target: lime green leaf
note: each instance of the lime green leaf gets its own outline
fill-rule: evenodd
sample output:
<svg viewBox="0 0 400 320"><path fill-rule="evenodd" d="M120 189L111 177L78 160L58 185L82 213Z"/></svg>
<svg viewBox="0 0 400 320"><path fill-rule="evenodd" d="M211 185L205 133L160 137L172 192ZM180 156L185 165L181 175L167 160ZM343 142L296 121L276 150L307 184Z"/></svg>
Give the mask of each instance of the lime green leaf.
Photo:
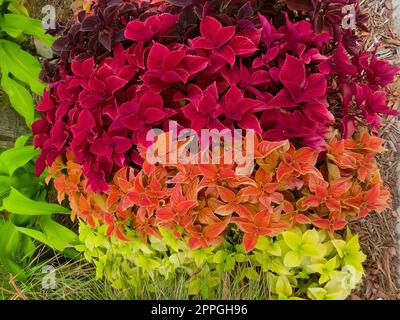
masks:
<svg viewBox="0 0 400 320"><path fill-rule="evenodd" d="M325 264L325 268L330 271L335 269L337 265L337 260L336 256L332 258Z"/></svg>
<svg viewBox="0 0 400 320"><path fill-rule="evenodd" d="M358 236L357 234L353 236L347 241L347 248L350 250L355 251L359 251L360 249L359 241Z"/></svg>
<svg viewBox="0 0 400 320"><path fill-rule="evenodd" d="M317 231L314 229L310 230L308 230L303 234L302 238L303 242L309 243L312 244L317 244L319 241L319 236L318 231Z"/></svg>
<svg viewBox="0 0 400 320"><path fill-rule="evenodd" d="M301 264L302 257L298 252L294 251L290 251L285 255L284 260L284 264L285 266L290 268L297 267Z"/></svg>
<svg viewBox="0 0 400 320"><path fill-rule="evenodd" d="M41 21L36 19L31 18L17 14L11 13L9 14L5 14L0 17L0 24L3 31L7 33L14 38L18 37L23 34L29 35L36 36L43 40L49 47L53 42L55 38L50 35L46 34L46 31L42 28Z"/></svg>
<svg viewBox="0 0 400 320"><path fill-rule="evenodd" d="M280 275L282 276L279 276L276 282L276 292L278 295L282 295L288 297L290 297L292 294L292 288L288 279L286 276Z"/></svg>
<svg viewBox="0 0 400 320"><path fill-rule="evenodd" d="M26 275L22 268L18 264L15 260L19 249L20 241L20 235L11 222L8 221L0 225L0 263L10 272L16 276L18 280L22 281L26 280Z"/></svg>
<svg viewBox="0 0 400 320"><path fill-rule="evenodd" d="M39 95L43 93L45 86L39 79L39 75L41 70L41 66L37 58L36 58L26 51L22 50L22 48L17 44L10 41L4 40L0 40L0 46L2 49L2 58L5 60L0 62L2 63L3 74L10 73L16 77L19 80L29 85L29 86L33 92Z"/></svg>
<svg viewBox="0 0 400 320"><path fill-rule="evenodd" d="M44 202L35 201L28 198L15 189L11 187L11 191L9 196L3 200L3 209L12 213L26 215L45 215L57 213L62 214L69 214L70 212L69 210L63 207L56 204L51 204Z"/></svg>
<svg viewBox="0 0 400 320"><path fill-rule="evenodd" d="M42 232L41 231L29 228L21 227L17 227L16 225L15 229L19 232L28 236L50 247L52 247L51 246L47 239L46 235Z"/></svg>
<svg viewBox="0 0 400 320"><path fill-rule="evenodd" d="M29 13L26 7L21 3L17 1L11 1L8 7L8 10L13 13L29 17ZM1 4L4 1L0 1L0 6Z"/></svg>
<svg viewBox="0 0 400 320"><path fill-rule="evenodd" d="M327 296L327 291L323 288L316 287L312 288L308 288L307 294L310 299L315 300L325 300L326 294Z"/></svg>
<svg viewBox="0 0 400 320"><path fill-rule="evenodd" d="M21 244L21 248L25 258L29 259L34 253L36 249L36 246L30 237L25 235L23 236L22 237Z"/></svg>
<svg viewBox="0 0 400 320"><path fill-rule="evenodd" d="M247 278L250 280L255 280L259 279L260 276L259 275L253 268L246 268L246 269L245 273Z"/></svg>
<svg viewBox="0 0 400 320"><path fill-rule="evenodd" d="M28 126L31 126L34 120L34 105L32 97L25 87L24 87L14 80L10 78L7 74L3 73L1 80L1 85L3 89L9 97L10 102L13 107L25 120Z"/></svg>
<svg viewBox="0 0 400 320"><path fill-rule="evenodd" d="M340 258L343 258L345 249L346 249L346 242L343 240L331 240L331 242L334 246Z"/></svg>
<svg viewBox="0 0 400 320"><path fill-rule="evenodd" d="M39 151L34 149L33 146L26 146L22 147L9 149L3 152L0 156L0 174L7 174L11 177L17 169L22 167L38 155Z"/></svg>
<svg viewBox="0 0 400 320"><path fill-rule="evenodd" d="M40 220L40 224L43 230L43 231L47 238L47 240L51 247L59 251L63 251L66 247L71 247L71 245L77 238L77 236L74 232L53 220L50 215L45 216L41 216Z"/></svg>
<svg viewBox="0 0 400 320"><path fill-rule="evenodd" d="M14 145L14 148L20 148L25 146L27 142L32 136L31 134L25 134L27 135L23 135L17 138Z"/></svg>
<svg viewBox="0 0 400 320"><path fill-rule="evenodd" d="M213 262L219 264L219 263L223 263L225 259L225 255L224 251L220 250L218 250L213 257Z"/></svg>
<svg viewBox="0 0 400 320"><path fill-rule="evenodd" d="M310 273L322 273L322 271L325 265L320 263L316 263L318 264L312 264L307 266L307 272Z"/></svg>
<svg viewBox="0 0 400 320"><path fill-rule="evenodd" d="M310 257L320 256L320 252L319 254L317 247L313 244L303 244L300 251L304 256L312 256Z"/></svg>
<svg viewBox="0 0 400 320"><path fill-rule="evenodd" d="M2 199L10 190L11 177L7 176L0 175L0 199Z"/></svg>
<svg viewBox="0 0 400 320"><path fill-rule="evenodd" d="M195 295L199 294L201 287L201 283L199 279L194 279L190 281L188 285L188 295Z"/></svg>
<svg viewBox="0 0 400 320"><path fill-rule="evenodd" d="M299 246L302 242L302 239L295 233L291 231L287 231L282 233L284 240L288 247L293 250L298 250Z"/></svg>

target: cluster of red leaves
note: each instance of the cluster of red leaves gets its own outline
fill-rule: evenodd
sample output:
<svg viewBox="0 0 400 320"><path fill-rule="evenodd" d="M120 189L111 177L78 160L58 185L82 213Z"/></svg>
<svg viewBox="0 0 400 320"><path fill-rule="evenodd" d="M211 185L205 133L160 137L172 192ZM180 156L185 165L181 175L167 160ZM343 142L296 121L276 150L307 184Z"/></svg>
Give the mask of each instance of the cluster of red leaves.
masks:
<svg viewBox="0 0 400 320"><path fill-rule="evenodd" d="M66 165L59 157L53 164L50 171L61 202L67 194L73 213L94 227L97 222L108 225L108 235L114 234L122 240L129 240L124 234L124 227L132 228L146 241L148 235L159 236L158 226L172 230L176 237L188 239L191 248L207 247L219 243L227 236L234 236L236 227L243 233L243 243L246 250L251 250L256 244L259 236L275 236L296 224L310 224L333 232L344 228L349 221L364 217L371 211L382 212L388 205L391 195L382 185L375 159L376 154L382 151L382 140L365 132L356 140L333 140L329 143L326 160L319 161L320 152L307 147L297 149L288 142L268 142L256 137L255 164L253 171L246 176L238 175L234 165L221 164L153 165L145 162L142 170L138 172L129 167L122 168L115 174L106 193L94 193L87 186L87 180L83 176L80 167L69 153Z"/></svg>
<svg viewBox="0 0 400 320"><path fill-rule="evenodd" d="M376 131L379 127L381 114L398 114L386 106L386 94L379 89L392 81L397 69L386 62L377 60L375 54L358 51L351 57L340 42L337 50L332 50L333 39L339 40L330 28L313 28L313 24L305 20L295 21L295 17L287 7L280 7L280 13L268 9L269 5L262 1L231 1L222 8L218 1L188 0L167 2L159 1L149 3L144 1L100 0L94 2L91 12L78 14L78 21L71 25L56 43L56 50L60 55L56 78L48 76L50 87L37 107L43 117L33 124L35 146L42 150L36 165L38 175L59 156L64 157L67 151L73 153L76 162L82 165L89 187L94 191L107 191L109 179L116 171L127 166L142 165L137 146L146 144L146 132L152 128L167 129L169 120L176 120L181 127L196 129L253 129L269 141L290 140L296 147L307 146L317 150L325 150L332 127L337 126L342 129L344 139L351 137L359 120ZM338 6L331 7L327 1L288 1L289 8L299 5L306 11L316 5L332 24L338 17ZM338 103L342 105L338 112L333 106ZM314 12L313 21L318 21L318 14ZM342 4L357 1L335 1Z"/></svg>

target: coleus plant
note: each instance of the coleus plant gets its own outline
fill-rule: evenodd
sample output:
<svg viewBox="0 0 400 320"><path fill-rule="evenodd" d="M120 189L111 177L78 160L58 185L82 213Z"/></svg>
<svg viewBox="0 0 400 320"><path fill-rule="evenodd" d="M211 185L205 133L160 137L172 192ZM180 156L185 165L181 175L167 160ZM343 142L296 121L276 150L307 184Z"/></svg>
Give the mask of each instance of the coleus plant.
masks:
<svg viewBox="0 0 400 320"><path fill-rule="evenodd" d="M354 33L354 29L358 27L363 31L368 32L366 25L369 16L361 11L359 0L284 0L289 9L301 12L306 12L308 17L312 20L314 29L319 32L324 31L330 32L335 38L337 40L344 43L346 47L350 52L355 53L360 50L359 44L357 42L361 39ZM343 29L343 21L346 25Z"/></svg>
<svg viewBox="0 0 400 320"><path fill-rule="evenodd" d="M338 234L328 235L326 230L316 230L304 225L296 227L275 238L260 237L254 250L246 254L243 248L227 239L221 244L212 246L206 249L191 249L186 242L176 238L170 231L160 228L162 239L151 236L146 244L139 238L131 228L128 233L131 242L123 242L106 236L106 225L91 227L81 220L79 233L82 244L76 246L76 249L83 252L87 260L95 265L97 278L105 278L117 289L143 288L144 283L150 292L156 289L148 286L148 281L157 281L158 286L169 285L178 278L183 280L187 294L196 298L211 299L220 296L227 278L238 283L260 284L260 279L268 285L269 298L283 300L301 300L305 299L320 300L332 300L345 299L360 282L364 271L362 266L365 256L361 251L357 235L352 235L348 230L343 237ZM307 242L307 248L301 257L294 262L291 257L303 240Z"/></svg>
<svg viewBox="0 0 400 320"><path fill-rule="evenodd" d="M130 240L125 233L132 227L138 236L146 242L149 236L160 237L159 227L169 230L178 238L185 238L191 248L205 248L222 242L226 233L235 225L241 230L245 251L250 251L255 247L259 238L265 236L274 237L298 224L312 224L331 233L344 228L349 221L365 217L371 211L382 212L388 205L390 194L382 185L374 156L382 150L382 140L365 132L356 140L333 140L329 143L326 160L318 162L319 152L307 147L297 149L287 142L256 141L256 165L251 173L245 176L237 176L234 165L223 164L153 165L146 162L140 172L130 167L121 168L115 175L106 193L96 193L91 191L79 165L70 153L66 165L60 157L53 164L50 171L60 203L68 196L73 214L86 221L88 225L94 227L98 224L107 224L107 235L114 235L125 242ZM296 257L300 257L302 253L298 251Z"/></svg>
<svg viewBox="0 0 400 320"><path fill-rule="evenodd" d="M192 127L197 130L233 128L252 129L273 141L288 139L297 146L308 146L317 150L324 150L334 126L342 130L345 137L350 137L359 118L376 130L379 125L379 114L395 114L386 106L385 95L367 91L369 83L383 84L391 81L397 69L374 57L369 64L366 53L347 62L347 54L338 50L333 56L330 47L332 36L329 32L316 33L311 23L305 21L293 22L286 11L281 13L278 22L249 9L260 4L243 3L242 19L225 19L213 9L216 3L204 1L185 3L186 11L181 12L181 7L163 2L150 3L131 1L126 2L101 0L94 3L90 12L82 12L78 22L73 23L56 42L56 48L60 55L56 79L47 73L50 87L36 109L44 114L42 119L34 123L35 146L42 149L37 165L38 175L59 156L64 156L68 150L73 153L76 161L81 164L89 186L94 191L106 191L110 176L123 167L142 163L136 147L146 144L146 132L152 128L166 128L170 120L176 120L181 127ZM346 82L347 64L352 65L349 72L354 73L354 64L365 71L350 84ZM340 112L328 105L333 98L344 106ZM351 95L359 87L355 108ZM189 19L186 13L191 10L198 13ZM232 7L226 5L225 16L231 13ZM204 7L201 15L196 11L199 5ZM377 65L385 66L386 71L380 71ZM235 1L231 6L238 6L241 1ZM379 106L373 104L379 99Z"/></svg>

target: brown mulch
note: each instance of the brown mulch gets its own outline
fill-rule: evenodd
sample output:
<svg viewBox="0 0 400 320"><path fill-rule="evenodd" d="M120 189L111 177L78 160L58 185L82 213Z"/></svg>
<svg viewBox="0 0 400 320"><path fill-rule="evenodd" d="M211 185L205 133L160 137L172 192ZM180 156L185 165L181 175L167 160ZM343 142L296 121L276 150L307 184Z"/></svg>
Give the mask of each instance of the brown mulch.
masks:
<svg viewBox="0 0 400 320"><path fill-rule="evenodd" d="M40 19L45 16L41 12L42 8L47 5L53 5L56 10L56 19L59 24L64 25L68 22L72 14L71 6L73 2L79 2L75 0L27 0L25 4L29 11L31 16L35 18Z"/></svg>
<svg viewBox="0 0 400 320"><path fill-rule="evenodd" d="M392 117L384 121L385 125L381 132L381 136L385 139L385 147L388 151L381 155L378 160L385 185L391 190L393 202L392 208L381 214L371 214L365 219L352 225L352 229L358 232L360 236L360 242L367 259L364 265L366 274L363 284L350 298L355 299L400 299L399 270L399 240L396 228L398 221L398 214L396 210L400 205L398 182L399 178L400 150L400 125L398 119ZM363 0L362 5L363 9L368 12L370 16L369 23L370 33L364 42L365 48L371 50L377 41L381 43L378 53L379 57L400 65L400 57L398 52L400 45L400 35L395 34L392 18L392 0ZM400 101L399 97L400 79L388 88L389 97L389 104L400 111Z"/></svg>

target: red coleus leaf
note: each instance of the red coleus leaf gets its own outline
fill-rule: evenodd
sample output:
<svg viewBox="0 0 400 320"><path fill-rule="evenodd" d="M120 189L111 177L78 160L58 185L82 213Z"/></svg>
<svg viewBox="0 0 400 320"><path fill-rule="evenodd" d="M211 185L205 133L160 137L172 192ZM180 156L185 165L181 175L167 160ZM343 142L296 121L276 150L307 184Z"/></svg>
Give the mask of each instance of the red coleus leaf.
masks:
<svg viewBox="0 0 400 320"><path fill-rule="evenodd" d="M235 55L240 56L247 56L251 55L255 52L257 51L257 47L255 45L249 38L241 36L234 36L229 43L229 46L232 48Z"/></svg>
<svg viewBox="0 0 400 320"><path fill-rule="evenodd" d="M180 15L174 15L167 13L166 14L156 15L147 18L144 22L136 20L128 23L125 30L125 37L134 41L143 42L147 41L152 40L155 35L160 36L164 36L174 28L178 21Z"/></svg>
<svg viewBox="0 0 400 320"><path fill-rule="evenodd" d="M226 44L233 36L235 33L235 27L223 27L219 21L212 17L207 16L202 19L200 26L200 32L202 36L192 40L192 44L194 48L209 49L214 49L219 48Z"/></svg>

